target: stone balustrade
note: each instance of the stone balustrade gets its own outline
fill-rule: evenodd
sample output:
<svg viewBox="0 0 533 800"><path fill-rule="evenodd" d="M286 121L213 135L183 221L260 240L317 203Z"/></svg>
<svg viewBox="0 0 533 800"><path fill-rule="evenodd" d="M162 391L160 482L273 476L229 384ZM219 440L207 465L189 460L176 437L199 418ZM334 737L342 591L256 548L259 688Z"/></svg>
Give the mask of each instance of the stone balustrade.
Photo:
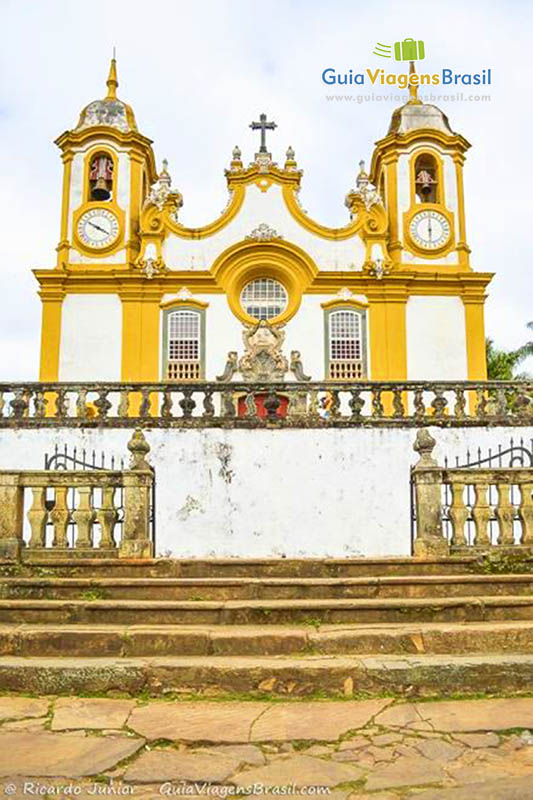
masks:
<svg viewBox="0 0 533 800"><path fill-rule="evenodd" d="M150 448L141 431L137 430L128 444L132 457L130 470L74 470L0 471L0 558L19 559L37 559L49 556L90 557L99 556L147 558L153 556L150 511L154 474L145 458ZM32 501L26 513L28 493ZM100 531L96 545L95 525Z"/></svg>
<svg viewBox="0 0 533 800"><path fill-rule="evenodd" d="M533 382L416 382L327 382L240 383L48 383L0 384L0 428L63 427L174 427L271 427L440 426L512 425L524 426L533 424Z"/></svg>
<svg viewBox="0 0 533 800"><path fill-rule="evenodd" d="M417 536L414 545L415 555L422 557L441 556L467 548L485 551L494 548L533 548L533 468L514 467L504 468L441 468L432 456L435 440L426 429L420 429L413 447L421 456L412 473L415 490Z"/></svg>

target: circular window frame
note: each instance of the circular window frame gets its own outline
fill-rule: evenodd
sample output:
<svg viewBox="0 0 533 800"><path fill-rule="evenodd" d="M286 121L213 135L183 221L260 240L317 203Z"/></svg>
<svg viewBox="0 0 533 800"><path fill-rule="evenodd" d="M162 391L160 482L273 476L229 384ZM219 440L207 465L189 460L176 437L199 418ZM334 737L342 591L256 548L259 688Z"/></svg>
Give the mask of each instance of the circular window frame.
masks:
<svg viewBox="0 0 533 800"><path fill-rule="evenodd" d="M290 295L284 283L277 278L266 274L259 277L254 277L250 280L244 283L239 295L239 301L242 313L252 319L257 323L263 320L269 323L274 322L284 315L289 305L290 299ZM281 312L274 316L266 318L255 317L248 313L242 298L244 291L253 284L262 280L271 281L280 286L285 294L285 303ZM273 305L276 301L272 300ZM248 304L252 304L251 300Z"/></svg>

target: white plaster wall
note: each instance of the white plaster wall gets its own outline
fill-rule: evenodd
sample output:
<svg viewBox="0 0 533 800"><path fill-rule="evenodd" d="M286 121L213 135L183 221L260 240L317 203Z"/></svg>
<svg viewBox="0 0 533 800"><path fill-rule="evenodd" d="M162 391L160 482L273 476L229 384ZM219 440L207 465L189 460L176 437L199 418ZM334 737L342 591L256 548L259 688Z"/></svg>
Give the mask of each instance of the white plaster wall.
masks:
<svg viewBox="0 0 533 800"><path fill-rule="evenodd" d="M308 253L321 270L361 270L366 250L358 234L346 240L334 241L316 236L303 227L292 217L285 204L280 186L274 184L264 193L255 185L246 186L246 193L242 208L235 218L213 236L198 240L184 239L172 234L168 235L163 246L163 257L168 268L175 269L191 269L202 270L209 269L218 255L235 243L241 241L263 222L277 231L288 242L296 244ZM348 216L345 224L349 224Z"/></svg>
<svg viewBox="0 0 533 800"><path fill-rule="evenodd" d="M294 556L323 557L408 555L410 551L409 468L418 459L412 449L415 429L367 429L293 430L152 430L145 433L152 449L149 457L157 472L157 551L183 557L245 557ZM41 469L45 452L53 451L54 445L101 450L118 458L126 453L131 430L40 430L0 430L0 469ZM508 445L510 438L533 437L533 429L430 429L437 442L436 460L464 458L467 449L484 451Z"/></svg>
<svg viewBox="0 0 533 800"><path fill-rule="evenodd" d="M117 294L68 294L63 301L59 369L59 381L66 381L116 381L121 379L122 318L122 304Z"/></svg>
<svg viewBox="0 0 533 800"><path fill-rule="evenodd" d="M467 356L464 305L459 297L428 296L413 296L408 299L406 311L407 343L407 372L409 380L467 380Z"/></svg>
<svg viewBox="0 0 533 800"><path fill-rule="evenodd" d="M320 304L331 299L331 295L304 295L299 309L295 316L288 322L285 329L286 333L284 352L290 364L290 354L292 350L300 351L305 374L310 375L312 380L323 380L325 376L324 345L324 310ZM291 372L289 378L294 379Z"/></svg>

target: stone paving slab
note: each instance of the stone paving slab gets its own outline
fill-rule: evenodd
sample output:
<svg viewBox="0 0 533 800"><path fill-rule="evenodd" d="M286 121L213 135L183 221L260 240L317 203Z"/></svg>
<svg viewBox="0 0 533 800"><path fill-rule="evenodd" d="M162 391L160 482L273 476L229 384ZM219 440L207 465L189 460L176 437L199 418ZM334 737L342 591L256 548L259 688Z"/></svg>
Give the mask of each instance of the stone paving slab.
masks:
<svg viewBox="0 0 533 800"><path fill-rule="evenodd" d="M124 775L124 780L137 783L147 783L173 781L224 783L231 775L237 771L241 763L241 759L229 756L200 753L184 753L169 749L143 752L135 763L128 767Z"/></svg>
<svg viewBox="0 0 533 800"><path fill-rule="evenodd" d="M307 740L334 741L348 731L363 727L377 714L390 704L391 700L370 700L350 702L303 702L295 704L273 704L252 723L251 741L274 741Z"/></svg>
<svg viewBox="0 0 533 800"><path fill-rule="evenodd" d="M415 730L423 730L429 727L437 731L464 731L503 730L518 727L533 727L533 698L503 698L478 701L474 700L400 704L386 710L375 719L378 724L405 727Z"/></svg>
<svg viewBox="0 0 533 800"><path fill-rule="evenodd" d="M136 708L131 714L127 726L148 739L166 739L184 741L201 741L235 743L245 743L249 741L252 723L269 707L264 703L244 703L218 702L214 703L181 702L177 703L155 703Z"/></svg>
<svg viewBox="0 0 533 800"><path fill-rule="evenodd" d="M12 696L0 697L0 720L13 719L17 719L33 717L41 717L47 714L48 709L50 705L50 701L45 698L31 698Z"/></svg>
<svg viewBox="0 0 533 800"><path fill-rule="evenodd" d="M10 731L6 733L0 733L0 777L14 775L64 777L73 778L96 774L112 767L120 761L132 755L144 745L143 740L124 736L98 738L81 733L71 734L60 734L48 732L26 732Z"/></svg>
<svg viewBox="0 0 533 800"><path fill-rule="evenodd" d="M313 786L333 787L344 783L355 782L362 777L363 771L355 765L342 764L304 755L297 755L281 760L275 761L264 767L245 771L232 778L232 783L239 787L247 787L256 784L287 786L292 784L296 787Z"/></svg>
<svg viewBox="0 0 533 800"><path fill-rule="evenodd" d="M54 705L54 712L51 730L76 729L118 729L122 728L131 712L136 705L136 700L89 698L59 698Z"/></svg>

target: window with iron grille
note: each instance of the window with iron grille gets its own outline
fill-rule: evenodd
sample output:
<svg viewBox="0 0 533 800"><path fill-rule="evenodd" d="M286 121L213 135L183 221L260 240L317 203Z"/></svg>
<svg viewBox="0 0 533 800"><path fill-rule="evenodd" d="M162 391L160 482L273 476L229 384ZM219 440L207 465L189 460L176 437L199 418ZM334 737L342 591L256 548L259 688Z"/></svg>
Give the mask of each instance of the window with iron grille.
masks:
<svg viewBox="0 0 533 800"><path fill-rule="evenodd" d="M203 351L204 347L203 322L203 312L191 309L184 308L172 310L166 313L165 330L165 376L167 380L176 381L197 380L203 378Z"/></svg>
<svg viewBox="0 0 533 800"><path fill-rule="evenodd" d="M364 312L344 308L326 312L326 376L331 379L348 381L366 378L366 320Z"/></svg>
<svg viewBox="0 0 533 800"><path fill-rule="evenodd" d="M252 281L245 286L241 294L241 304L245 312L250 316L258 320L270 320L280 315L287 308L288 302L288 296L286 291L282 284L275 280L270 278L261 278Z"/></svg>

